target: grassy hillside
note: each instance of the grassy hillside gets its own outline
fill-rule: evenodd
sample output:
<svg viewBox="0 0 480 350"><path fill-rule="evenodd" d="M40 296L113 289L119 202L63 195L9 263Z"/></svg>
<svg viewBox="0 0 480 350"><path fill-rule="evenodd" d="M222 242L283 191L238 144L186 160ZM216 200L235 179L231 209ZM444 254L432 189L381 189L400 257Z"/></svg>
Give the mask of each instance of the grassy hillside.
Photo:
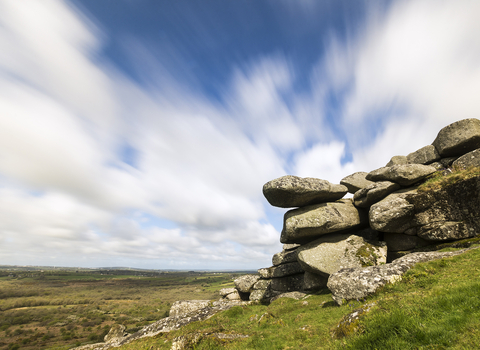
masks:
<svg viewBox="0 0 480 350"><path fill-rule="evenodd" d="M476 349L480 343L480 249L475 249L461 255L418 265L404 275L403 280L394 285L387 285L379 293L364 300L351 302L340 307L333 303L330 293L326 290L304 300L280 299L268 305L255 305L232 308L205 321L191 324L181 330L141 340L121 347L122 350L159 349L170 349L173 339L182 335L189 339L201 339L191 348L200 349L416 349ZM351 333L345 337L335 338L332 334L341 318L366 303L376 303L371 311L356 324L343 330ZM220 340L212 336L215 333L248 335L250 337L234 340Z"/></svg>

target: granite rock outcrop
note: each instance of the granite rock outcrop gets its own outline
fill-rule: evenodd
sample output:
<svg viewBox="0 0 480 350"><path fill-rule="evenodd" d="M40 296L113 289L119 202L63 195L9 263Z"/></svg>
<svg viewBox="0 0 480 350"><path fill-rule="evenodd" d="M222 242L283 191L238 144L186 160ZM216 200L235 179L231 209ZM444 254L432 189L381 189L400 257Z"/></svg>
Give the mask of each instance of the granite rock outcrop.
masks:
<svg viewBox="0 0 480 350"><path fill-rule="evenodd" d="M394 283L402 279L402 275L417 263L453 256L463 253L467 249L451 252L423 252L413 253L400 258L389 264L374 266L363 268L344 268L333 274L329 278L327 286L332 293L333 298L340 306L344 301L356 299L362 299L370 294L374 293L377 289L388 283Z"/></svg>
<svg viewBox="0 0 480 350"><path fill-rule="evenodd" d="M426 250L440 242L448 242L476 236L480 230L480 176L455 183L435 191L419 191L419 186L432 176L446 176L459 169L480 166L480 119L464 119L442 128L432 143L406 155L393 156L387 165L369 172L363 171L357 172L343 178L338 185L322 179L305 178L289 175L273 180L264 185L263 193L271 205L286 208L295 208L285 212L280 241L285 244L283 251L273 255L272 267L260 269L256 282L242 289L244 299L266 302L285 293L313 291L328 287L333 291L339 288L350 291L344 296L333 296L339 300L370 293L377 289L371 284L362 292L353 292L363 289L357 284L365 282L365 270L371 280L380 281L378 285L393 281L416 262L419 253L408 258L410 253ZM343 198L347 192L353 193L353 198ZM357 276L355 281L347 276ZM436 254L422 253L429 257Z"/></svg>

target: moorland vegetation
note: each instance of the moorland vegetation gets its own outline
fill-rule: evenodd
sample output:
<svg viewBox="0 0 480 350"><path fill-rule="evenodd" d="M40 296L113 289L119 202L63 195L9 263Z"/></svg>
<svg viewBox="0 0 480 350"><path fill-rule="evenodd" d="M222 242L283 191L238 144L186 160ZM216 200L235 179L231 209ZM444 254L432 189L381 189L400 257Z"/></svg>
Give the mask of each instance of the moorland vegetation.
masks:
<svg viewBox="0 0 480 350"><path fill-rule="evenodd" d="M167 316L172 302L181 299L215 299L219 289L233 286L233 278L239 275L233 273L167 272L120 270L85 270L9 268L3 266L0 270L0 350L23 349L67 349L84 344L102 342L112 325L116 323L125 325L128 332L132 333L146 325Z"/></svg>

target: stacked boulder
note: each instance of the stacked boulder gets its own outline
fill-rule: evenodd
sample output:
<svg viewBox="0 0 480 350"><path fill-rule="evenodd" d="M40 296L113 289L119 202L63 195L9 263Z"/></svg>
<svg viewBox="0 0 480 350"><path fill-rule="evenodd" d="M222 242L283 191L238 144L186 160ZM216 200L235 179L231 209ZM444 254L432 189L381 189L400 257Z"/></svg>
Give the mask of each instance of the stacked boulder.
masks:
<svg viewBox="0 0 480 350"><path fill-rule="evenodd" d="M439 172L448 173L451 168L480 167L480 119L464 119L449 125L441 130L432 144L424 147L406 156L394 156L385 167L368 172L358 172L343 178L339 184L332 184L325 180L287 175L266 183L263 188L263 193L271 205L283 208L295 208L286 212L280 240L284 245L283 251L274 255L272 260L273 266L258 270L259 275L244 276L236 281L236 287L243 299L266 301L280 294L293 291L314 291L326 287L329 276L344 268L361 268L384 264L409 252L443 241L451 241L475 236L480 230L480 177L475 177L437 191L419 192L417 187L431 175ZM343 199L347 192L353 193L353 198Z"/></svg>
<svg viewBox="0 0 480 350"><path fill-rule="evenodd" d="M281 235L280 241L285 244L282 252L275 254L272 260L274 266L259 270L260 279L257 285L267 286L263 294L251 294L251 300L264 300L288 291L314 291L325 287L330 274L344 267L357 267L368 266L386 262L386 246L377 233L368 228L368 215L365 209L356 207L351 199L342 199L349 190L345 185L332 184L325 180L310 178L302 178L288 175L264 184L263 193L271 205L282 207L298 207L287 212L284 217L284 225Z"/></svg>

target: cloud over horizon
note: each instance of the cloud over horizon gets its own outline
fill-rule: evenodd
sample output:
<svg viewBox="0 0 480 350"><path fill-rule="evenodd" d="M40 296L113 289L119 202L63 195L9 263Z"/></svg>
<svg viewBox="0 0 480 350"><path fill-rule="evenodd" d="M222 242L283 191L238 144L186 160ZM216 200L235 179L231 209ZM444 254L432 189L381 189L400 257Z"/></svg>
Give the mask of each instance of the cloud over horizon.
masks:
<svg viewBox="0 0 480 350"><path fill-rule="evenodd" d="M243 19L241 12L225 9L238 14L237 22L205 21L180 1L178 8L162 7L157 11L176 11L174 15L191 19L190 29L178 22L159 30L159 37L149 38L155 30L149 26L144 36L129 30L127 24L102 16L102 5L86 2L81 7L74 1L7 1L0 4L0 264L21 264L83 266L127 266L151 268L252 269L269 266L272 255L282 249L279 240L284 210L269 207L260 190L265 182L286 174L317 177L338 183L342 178L356 171L369 171L384 165L393 155L409 153L432 142L439 130L453 121L480 116L480 103L475 93L480 90L480 45L478 17L480 5L472 1L396 1L381 5L363 4L365 14L346 27L341 21L326 29L306 17L325 9L305 1L305 9L292 14L286 10L288 2L278 1L278 9L268 1L258 4L274 11L255 39L246 23L243 36L227 31ZM274 30L281 20L302 24L292 38ZM319 44L314 50L287 41L314 34ZM158 4L137 5L131 17L149 19L148 9ZM189 37L189 30L198 31L198 40L204 40L211 52ZM252 12L251 25L262 26L261 12ZM235 37L242 52L230 48L229 36ZM128 13L128 1L114 4Z"/></svg>

